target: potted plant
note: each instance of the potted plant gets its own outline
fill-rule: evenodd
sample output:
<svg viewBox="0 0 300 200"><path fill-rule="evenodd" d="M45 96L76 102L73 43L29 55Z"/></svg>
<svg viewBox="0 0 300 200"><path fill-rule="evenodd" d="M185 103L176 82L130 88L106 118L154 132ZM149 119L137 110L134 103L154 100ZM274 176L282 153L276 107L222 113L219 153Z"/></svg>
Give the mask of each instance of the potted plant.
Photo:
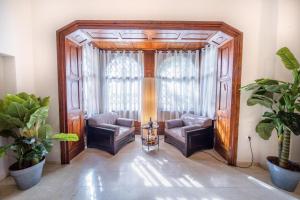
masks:
<svg viewBox="0 0 300 200"><path fill-rule="evenodd" d="M51 126L45 122L48 116L49 104L50 97L42 98L25 93L20 93L15 95L9 94L0 100L0 136L8 138L9 137L13 138L12 143L0 147L0 157L10 150L15 153L16 161L14 164L9 167L10 174L15 180L19 188L23 190L27 189L38 183L40 181L45 160L45 156L50 152L52 145L52 140L69 141L78 141L78 136L75 134L67 134L61 133L52 135Z"/></svg>
<svg viewBox="0 0 300 200"><path fill-rule="evenodd" d="M289 82L264 78L256 80L255 82L245 86L242 89L253 92L247 101L247 105L252 106L259 104L265 107L266 109L262 116L262 120L256 125L256 131L263 140L268 140L274 130L277 134L278 142L278 157L271 156L267 157L267 163L271 176L272 182L278 187L288 191L294 191L300 179L300 168L298 164L291 161L289 161L290 149L290 142L291 134L300 135L300 99L299 101L300 93L300 64L290 50L286 46L277 51L277 54L281 59L285 67L292 73L293 81Z"/></svg>

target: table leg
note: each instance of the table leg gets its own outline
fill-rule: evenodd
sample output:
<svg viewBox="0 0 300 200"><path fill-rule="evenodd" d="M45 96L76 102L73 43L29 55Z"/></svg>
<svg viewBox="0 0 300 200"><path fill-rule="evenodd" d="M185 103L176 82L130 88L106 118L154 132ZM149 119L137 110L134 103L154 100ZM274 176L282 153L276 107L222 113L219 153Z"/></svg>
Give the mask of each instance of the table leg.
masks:
<svg viewBox="0 0 300 200"><path fill-rule="evenodd" d="M159 139L159 135L157 134L158 146L158 151L159 149L159 144L160 140Z"/></svg>
<svg viewBox="0 0 300 200"><path fill-rule="evenodd" d="M148 152L149 150L149 141L150 129L148 129L148 142L147 140L148 148Z"/></svg>

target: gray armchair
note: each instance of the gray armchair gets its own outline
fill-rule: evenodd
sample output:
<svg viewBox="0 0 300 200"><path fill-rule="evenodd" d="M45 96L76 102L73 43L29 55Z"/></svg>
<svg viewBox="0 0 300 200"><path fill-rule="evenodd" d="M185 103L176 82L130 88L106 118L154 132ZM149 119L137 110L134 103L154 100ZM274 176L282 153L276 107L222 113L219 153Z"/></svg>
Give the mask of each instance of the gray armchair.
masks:
<svg viewBox="0 0 300 200"><path fill-rule="evenodd" d="M191 114L185 114L179 119L167 120L165 123L165 142L169 143L177 148L182 152L184 156L188 157L194 152L203 149L208 149L213 148L214 138L214 133L213 122L210 118L195 115Z"/></svg>
<svg viewBox="0 0 300 200"><path fill-rule="evenodd" d="M97 148L108 152L114 155L124 146L135 139L134 128L134 120L130 119L123 118L119 118L116 113L106 113L98 115L92 117L87 120L87 147L92 148Z"/></svg>

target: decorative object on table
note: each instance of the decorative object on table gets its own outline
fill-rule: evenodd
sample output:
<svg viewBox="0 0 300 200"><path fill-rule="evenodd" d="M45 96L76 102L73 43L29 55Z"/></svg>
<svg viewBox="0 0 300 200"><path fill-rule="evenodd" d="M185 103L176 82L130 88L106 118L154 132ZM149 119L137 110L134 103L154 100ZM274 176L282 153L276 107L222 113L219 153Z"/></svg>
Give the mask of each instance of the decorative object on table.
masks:
<svg viewBox="0 0 300 200"><path fill-rule="evenodd" d="M110 112L96 115L87 119L87 147L92 148L97 148L108 152L114 155L123 147L130 142L135 141L135 135L134 120L124 118L120 118L117 113Z"/></svg>
<svg viewBox="0 0 300 200"><path fill-rule="evenodd" d="M158 147L157 149L159 150L159 135L157 134L157 130L159 127L157 123L156 122L152 122L151 117L150 120L147 124L143 125L142 126L142 135L141 133L142 148L147 147L148 152L149 151L151 146L152 147L156 146ZM145 129L145 133L144 131Z"/></svg>
<svg viewBox="0 0 300 200"><path fill-rule="evenodd" d="M263 140L269 140L274 129L276 131L278 140L278 157L272 156L267 156L267 163L271 176L272 182L277 186L288 191L294 191L300 179L300 166L293 162L289 161L290 147L290 141L291 133L298 135L300 134L300 114L298 113L300 110L300 69L299 71L300 66L299 62L288 48L284 47L277 51L277 54L281 59L284 65L292 74L293 78L293 82L288 82L264 78L256 80L255 82L245 86L241 89L248 91L253 91L252 94L247 101L248 106L259 104L263 106L267 109L262 116L262 120L256 125L256 131Z"/></svg>
<svg viewBox="0 0 300 200"><path fill-rule="evenodd" d="M187 113L187 114L182 115L180 119L174 119L165 121L165 139L164 141L174 146L180 150L184 156L188 157L193 153L200 150L205 149L209 149L213 148L214 142L214 130L213 121L209 118L192 114Z"/></svg>
<svg viewBox="0 0 300 200"><path fill-rule="evenodd" d="M153 127L153 123L151 119L151 116L150 119L148 123L149 127L152 128Z"/></svg>
<svg viewBox="0 0 300 200"><path fill-rule="evenodd" d="M52 145L52 140L67 141L78 141L78 136L75 134L69 134L61 133L52 135L52 129L50 125L45 122L48 117L49 103L50 99L49 97L41 98L31 94L24 93L20 93L15 95L9 94L0 100L0 136L7 138L11 137L14 142L0 147L0 156L4 156L7 151L12 150L16 155L17 162L9 167L10 174L16 182L19 189L24 190L33 186L40 181L45 160L45 156L51 151Z"/></svg>

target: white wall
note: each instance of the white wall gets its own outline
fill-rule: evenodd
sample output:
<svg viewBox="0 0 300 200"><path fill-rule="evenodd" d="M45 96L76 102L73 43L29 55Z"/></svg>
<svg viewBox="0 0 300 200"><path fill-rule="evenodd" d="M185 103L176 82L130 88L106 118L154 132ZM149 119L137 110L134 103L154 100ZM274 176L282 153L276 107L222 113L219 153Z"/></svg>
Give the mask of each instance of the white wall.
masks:
<svg viewBox="0 0 300 200"><path fill-rule="evenodd" d="M25 0L21 1L15 0L0 0L0 55L2 63L0 73L2 78L0 86L1 96L4 93L21 91L34 92L34 76L33 71L34 69L32 53L32 37L31 0ZM10 158L5 157L5 158L0 159L0 180L7 175L7 166L12 162ZM0 146L6 143L6 139L0 138Z"/></svg>
<svg viewBox="0 0 300 200"><path fill-rule="evenodd" d="M3 56L0 56L0 98L2 98L5 92L5 91L3 86L5 82L4 79L5 79L4 72L4 68L5 68L4 64L4 60ZM6 156L2 158L0 158L0 180L2 180L5 176L6 178L7 173L8 163L8 159ZM1 138L0 136L0 146L5 145L7 143L6 138Z"/></svg>
<svg viewBox="0 0 300 200"><path fill-rule="evenodd" d="M5 94L10 93L15 93L16 91L16 73L15 66L14 57L1 54L0 55L0 100ZM10 155L3 156L5 157L0 158L0 180L1 180L7 176L8 172L8 168L10 164L12 164L13 160ZM0 137L0 146L4 145L8 143L7 138L4 138Z"/></svg>
<svg viewBox="0 0 300 200"><path fill-rule="evenodd" d="M5 94L10 93L14 93L17 91L16 80L16 79L15 58L11 56L0 54L0 94L0 98L4 97Z"/></svg>
<svg viewBox="0 0 300 200"><path fill-rule="evenodd" d="M298 59L300 63L300 0L288 0L290 1L283 0L279 0L278 15L277 38L277 48L285 46L289 47ZM277 59L275 69L275 77L282 80L287 81L291 80L291 76L289 72L283 67L279 59ZM291 159L300 162L300 137L296 137L292 134L291 153Z"/></svg>
<svg viewBox="0 0 300 200"><path fill-rule="evenodd" d="M223 21L241 30L244 34L242 86L260 77L265 76L273 77L277 74L282 74L277 71L277 61L274 55L277 48L286 42L294 51L299 51L299 25L295 23L299 18L297 11L299 7L300 1L296 0L254 0L250 1L242 0L229 0L225 1L219 0L192 0L188 1L170 0L133 0L129 1L113 0L108 1L100 0L91 0L87 1L81 0L54 0L50 1L44 0L32 0L32 35L34 39L29 41L33 44L34 70L34 80L35 90L37 94L44 96L48 95L52 97L50 117L50 121L57 131L59 126L58 109L57 71L56 54L56 38L55 31L65 25L75 20L80 19L157 20L195 20L203 21L216 20ZM253 144L255 155L255 160L264 163L264 156L270 154L276 154L276 142L275 138L270 142L266 142L257 137L254 128L260 117L262 110L260 107L250 108L246 106L246 102L247 94L243 93L241 97L241 106L238 149L238 161L249 161L250 159L247 137L250 134L253 138ZM59 161L60 157L58 144L48 159ZM290 23L296 25L296 28L291 28L283 34L281 27L289 26ZM285 23L287 18L292 22ZM299 160L299 156L295 158Z"/></svg>
<svg viewBox="0 0 300 200"><path fill-rule="evenodd" d="M10 55L15 57L16 70L17 86L17 91L21 91L34 92L34 82L33 71L34 69L32 53L32 36L31 1L29 0L17 1L19 0L0 0L0 53Z"/></svg>

